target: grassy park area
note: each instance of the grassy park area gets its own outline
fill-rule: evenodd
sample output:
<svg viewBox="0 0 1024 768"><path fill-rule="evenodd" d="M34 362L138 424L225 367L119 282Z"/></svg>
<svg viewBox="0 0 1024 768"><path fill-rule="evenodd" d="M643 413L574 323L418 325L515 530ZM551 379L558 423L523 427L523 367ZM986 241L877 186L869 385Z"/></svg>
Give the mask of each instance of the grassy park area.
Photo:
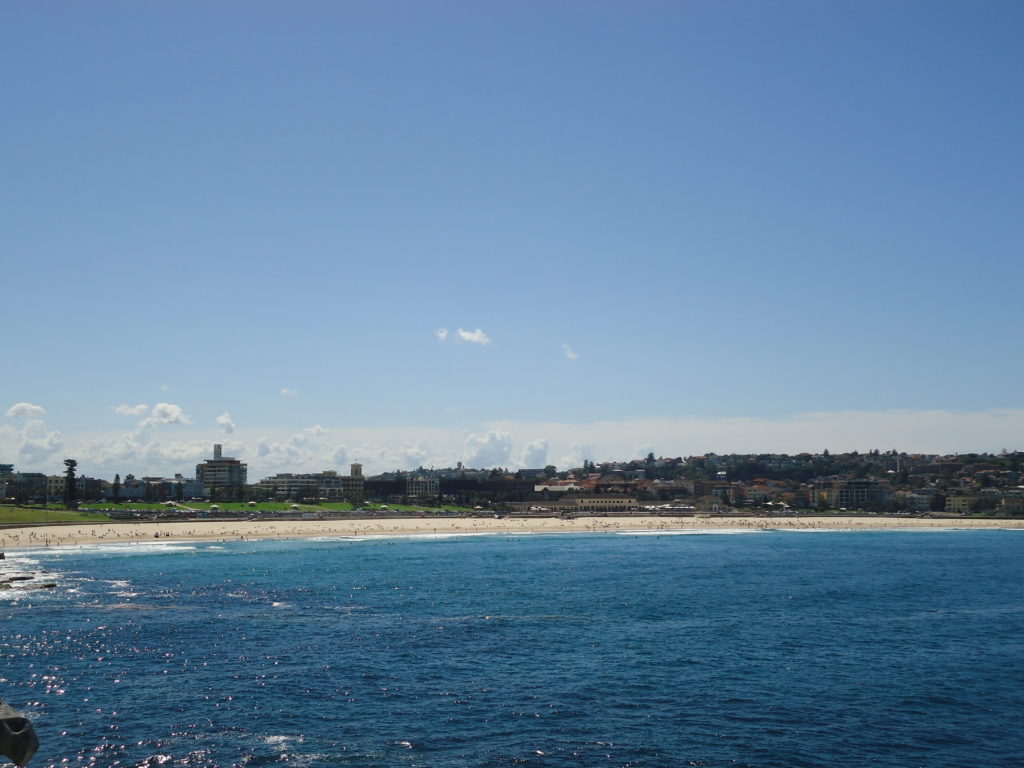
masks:
<svg viewBox="0 0 1024 768"><path fill-rule="evenodd" d="M0 525L9 525L106 521L120 513L167 513L184 510L216 517L219 511L233 517L243 513L260 514L292 511L320 513L332 515L353 513L353 505L345 502L327 502L316 504L294 504L282 502L181 502L171 506L165 503L134 501L118 503L106 502L83 503L79 510L65 510L53 505L46 507L39 505L30 506L0 505ZM355 516L370 514L377 515L390 513L405 514L455 514L470 513L474 511L472 507L442 506L363 504L356 512Z"/></svg>
<svg viewBox="0 0 1024 768"><path fill-rule="evenodd" d="M24 507L13 505L0 505L0 525L12 525L69 522L99 522L109 520L109 516L101 512L93 512L82 510L66 510L53 507L46 508L41 506Z"/></svg>

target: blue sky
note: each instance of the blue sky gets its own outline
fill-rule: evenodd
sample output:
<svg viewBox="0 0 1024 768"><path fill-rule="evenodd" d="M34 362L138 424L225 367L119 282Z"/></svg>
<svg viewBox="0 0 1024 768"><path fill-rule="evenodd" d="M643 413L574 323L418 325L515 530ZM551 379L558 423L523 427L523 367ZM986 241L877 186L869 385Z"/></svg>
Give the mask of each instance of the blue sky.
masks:
<svg viewBox="0 0 1024 768"><path fill-rule="evenodd" d="M0 391L0 462L51 473L70 455L92 474L189 472L215 441L250 463L250 475L339 468L359 459L372 471L454 463L509 466L705 452L898 449L931 452L1015 449L1024 424L1021 302L1024 183L1024 6L1016 2L270 2L9 4L0 11L0 63L5 71L0 236L4 360Z"/></svg>

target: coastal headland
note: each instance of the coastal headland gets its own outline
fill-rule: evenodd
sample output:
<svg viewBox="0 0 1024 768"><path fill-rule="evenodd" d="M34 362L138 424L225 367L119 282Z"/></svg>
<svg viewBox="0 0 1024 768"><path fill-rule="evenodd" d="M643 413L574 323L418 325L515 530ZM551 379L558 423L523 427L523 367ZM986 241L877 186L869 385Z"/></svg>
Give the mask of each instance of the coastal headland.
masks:
<svg viewBox="0 0 1024 768"><path fill-rule="evenodd" d="M429 536L467 534L540 534L606 532L677 532L784 529L789 530L880 530L913 529L924 530L1001 528L1024 529L1024 519L929 518L880 516L686 516L672 517L627 515L566 518L548 517L383 517L322 520L206 520L115 522L24 526L0 528L0 551L13 549L163 541L247 540L322 537L382 537L424 535Z"/></svg>

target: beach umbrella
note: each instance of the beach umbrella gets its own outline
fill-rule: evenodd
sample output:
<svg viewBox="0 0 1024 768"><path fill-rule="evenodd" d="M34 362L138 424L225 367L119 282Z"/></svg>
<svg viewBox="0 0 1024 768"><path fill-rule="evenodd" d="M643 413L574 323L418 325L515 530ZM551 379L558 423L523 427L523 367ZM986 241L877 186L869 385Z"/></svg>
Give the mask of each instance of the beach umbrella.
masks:
<svg viewBox="0 0 1024 768"><path fill-rule="evenodd" d="M0 700L0 753L10 759L18 766L25 766L40 746L38 740L30 721L5 703Z"/></svg>

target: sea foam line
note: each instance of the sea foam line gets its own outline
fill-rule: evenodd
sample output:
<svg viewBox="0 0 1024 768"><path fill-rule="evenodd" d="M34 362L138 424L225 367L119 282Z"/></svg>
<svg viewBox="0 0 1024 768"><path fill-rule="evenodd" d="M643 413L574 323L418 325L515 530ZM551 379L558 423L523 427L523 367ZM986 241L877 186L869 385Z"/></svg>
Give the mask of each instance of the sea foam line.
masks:
<svg viewBox="0 0 1024 768"><path fill-rule="evenodd" d="M474 538L500 536L507 535L506 532L441 532L402 534L398 533L391 534L379 533L356 535L341 537L321 537L312 540L321 541L328 541L332 540L339 541L360 542L386 540L419 541L438 540L461 538Z"/></svg>
<svg viewBox="0 0 1024 768"><path fill-rule="evenodd" d="M731 535L764 533L766 529L758 528L695 528L691 529L670 529L656 530L642 529L609 531L617 535L642 536L713 535Z"/></svg>
<svg viewBox="0 0 1024 768"><path fill-rule="evenodd" d="M162 553L192 551L197 550L197 546L189 543L181 542L176 543L170 542L165 543L125 541L106 543L88 543L40 548L25 549L19 550L19 554L24 553L36 557L42 556L47 557L67 555L94 554L157 554Z"/></svg>

